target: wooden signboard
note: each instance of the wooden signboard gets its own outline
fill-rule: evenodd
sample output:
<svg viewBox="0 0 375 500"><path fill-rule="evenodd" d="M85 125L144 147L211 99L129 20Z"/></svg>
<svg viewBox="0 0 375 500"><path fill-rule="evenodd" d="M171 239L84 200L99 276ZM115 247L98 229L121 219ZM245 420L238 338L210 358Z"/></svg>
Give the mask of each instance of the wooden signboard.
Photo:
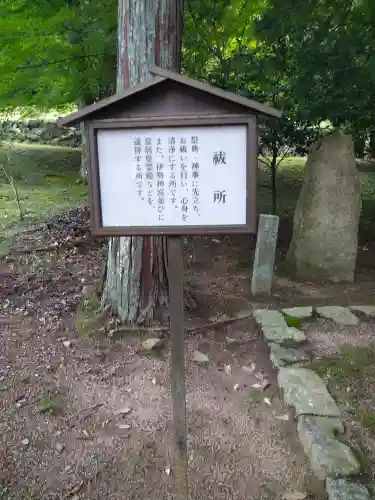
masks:
<svg viewBox="0 0 375 500"><path fill-rule="evenodd" d="M168 235L169 304L172 358L171 377L176 458L174 472L177 499L186 500L188 495L187 480L186 413L184 355L183 296L183 266L180 235L255 233L257 222L256 206L258 141L256 115L261 114L278 118L282 114L276 109L160 68L153 68L153 79L87 107L60 120L60 125L71 125L83 122L87 136L90 161L88 173L90 209L93 233L102 236L131 236Z"/></svg>
<svg viewBox="0 0 375 500"><path fill-rule="evenodd" d="M89 126L89 135L91 154L92 204L94 208L93 229L96 235L176 235L222 233L247 233L256 231L256 123L254 118L244 116L234 118L177 120L173 119L149 119L146 124L138 121L93 122Z"/></svg>

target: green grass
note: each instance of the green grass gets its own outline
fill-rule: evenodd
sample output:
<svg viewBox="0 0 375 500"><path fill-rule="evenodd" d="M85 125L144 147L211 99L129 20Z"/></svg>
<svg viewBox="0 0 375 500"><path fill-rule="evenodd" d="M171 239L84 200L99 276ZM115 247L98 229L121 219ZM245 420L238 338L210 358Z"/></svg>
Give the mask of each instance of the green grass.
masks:
<svg viewBox="0 0 375 500"><path fill-rule="evenodd" d="M49 394L45 394L40 397L38 404L38 409L40 413L49 413L52 415L56 415L61 412L62 406L61 408L61 403L57 398L57 397Z"/></svg>
<svg viewBox="0 0 375 500"><path fill-rule="evenodd" d="M280 164L277 171L277 185L276 183L278 212L277 213L281 219L292 219L295 208L299 195L303 180L303 175L306 158L296 157L287 157ZM362 188L362 201L361 224L366 226L375 222L375 162L358 161L357 165L359 172ZM271 175L270 168L261 161L259 163L259 170L258 183L260 186L258 193L258 204L260 213L271 213Z"/></svg>
<svg viewBox="0 0 375 500"><path fill-rule="evenodd" d="M345 345L338 356L314 361L307 367L313 369L325 382L329 391L347 416L347 431L345 439L354 450L361 466L365 481L373 491L375 487L375 450L373 444L375 437L375 347L364 347Z"/></svg>
<svg viewBox="0 0 375 500"><path fill-rule="evenodd" d="M20 222L18 209L12 188L6 181L4 174L0 172L0 255L6 251L10 236L23 224L32 223L52 214L61 212L77 205L87 200L87 187L80 182L79 173L81 154L79 150L65 147L54 147L38 145L14 145L8 153L7 145L0 149L0 164L4 164L12 174L19 192L21 208L24 214L24 221Z"/></svg>
<svg viewBox="0 0 375 500"><path fill-rule="evenodd" d="M81 152L77 149L39 145L12 144L8 163L8 151L6 145L0 149L0 164L8 165L19 189L22 208L25 214L25 223L35 222L48 215L60 212L77 205L87 200L87 187L78 182ZM277 178L277 193L278 215L283 219L292 219L302 183L304 166L306 159L298 157L289 157L284 159L278 167ZM18 210L11 187L6 182L4 176L0 171L0 255L5 251L12 233L20 226ZM358 162L363 190L362 224L370 224L374 222L375 206L375 163ZM270 170L263 162L259 162L259 179L258 204L260 213L271 213L271 181ZM244 268L248 266L248 262L239 262L239 267Z"/></svg>

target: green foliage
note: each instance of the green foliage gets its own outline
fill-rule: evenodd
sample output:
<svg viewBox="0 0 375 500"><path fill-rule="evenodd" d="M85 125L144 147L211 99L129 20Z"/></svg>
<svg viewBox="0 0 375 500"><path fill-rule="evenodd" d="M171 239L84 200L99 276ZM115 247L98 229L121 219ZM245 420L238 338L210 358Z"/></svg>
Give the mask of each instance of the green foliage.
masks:
<svg viewBox="0 0 375 500"><path fill-rule="evenodd" d="M76 183L79 178L80 151L68 148L60 147L25 145L16 145L11 148L9 162L7 160L7 147L0 148L0 164L10 165L10 169L17 184L24 221L28 223L87 201L87 186ZM10 237L19 225L19 215L12 188L0 171L0 255L6 252ZM49 176L53 176L54 181L50 182ZM62 181L57 181L56 177Z"/></svg>
<svg viewBox="0 0 375 500"><path fill-rule="evenodd" d="M41 396L38 403L38 408L40 413L49 413L53 415L54 415L58 414L61 410L61 404L57 397L48 393Z"/></svg>
<svg viewBox="0 0 375 500"><path fill-rule="evenodd" d="M284 318L286 322L288 327L293 327L299 329L302 327L302 323L300 319L292 316L286 315L284 315Z"/></svg>
<svg viewBox="0 0 375 500"><path fill-rule="evenodd" d="M0 70L2 77L0 83L0 108L25 106L43 109L61 106L78 101L91 102L103 94L111 93L114 88L116 69L116 0L96 0L92 3L81 0L40 0L36 1L18 0L12 2L0 0L0 14L2 21L0 40L2 48L0 56Z"/></svg>
<svg viewBox="0 0 375 500"><path fill-rule="evenodd" d="M347 127L354 131L369 125L373 118L369 106L372 101L375 90L375 57L373 53L374 42L368 16L362 8L346 0L307 0L296 9L292 0L270 0L268 8L257 23L257 36L268 46L276 45L286 64L284 74L288 81L302 120L314 123L325 120L331 121L335 127Z"/></svg>

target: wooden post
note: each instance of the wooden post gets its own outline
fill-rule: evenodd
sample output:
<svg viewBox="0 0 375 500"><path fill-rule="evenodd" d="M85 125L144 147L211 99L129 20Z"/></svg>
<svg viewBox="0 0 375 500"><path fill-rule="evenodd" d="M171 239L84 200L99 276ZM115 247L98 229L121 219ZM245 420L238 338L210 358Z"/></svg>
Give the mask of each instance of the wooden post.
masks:
<svg viewBox="0 0 375 500"><path fill-rule="evenodd" d="M169 285L169 306L171 341L171 376L173 411L174 447L175 456L174 457L175 462L174 466L175 488L176 500L188 500L187 451L186 408L184 339L184 301L183 290L184 274L183 257L181 239L179 236L168 236L168 263Z"/></svg>

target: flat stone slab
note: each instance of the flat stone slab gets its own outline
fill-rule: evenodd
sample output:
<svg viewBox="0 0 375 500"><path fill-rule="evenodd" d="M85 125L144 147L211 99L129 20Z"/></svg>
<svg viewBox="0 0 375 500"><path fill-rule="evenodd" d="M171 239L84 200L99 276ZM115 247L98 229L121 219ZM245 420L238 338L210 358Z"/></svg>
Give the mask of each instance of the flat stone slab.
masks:
<svg viewBox="0 0 375 500"><path fill-rule="evenodd" d="M311 415L333 417L340 417L340 412L335 402L330 394L329 394L325 385L319 376L311 370L304 368L285 368L281 367L278 374L278 386L284 390L284 401L288 404L294 406L296 411L297 416L306 414Z"/></svg>
<svg viewBox="0 0 375 500"><path fill-rule="evenodd" d="M283 316L280 312L276 310L259 309L255 310L253 315L256 322L262 327L269 326L275 327L286 328L287 324Z"/></svg>
<svg viewBox="0 0 375 500"><path fill-rule="evenodd" d="M311 317L313 312L313 308L311 306L308 306L304 307L295 307L282 309L282 313L286 315L294 317L300 319L310 318Z"/></svg>
<svg viewBox="0 0 375 500"><path fill-rule="evenodd" d="M336 479L327 478L326 483L326 489L330 500L371 500L369 492L365 486L358 483L354 483L342 478Z"/></svg>
<svg viewBox="0 0 375 500"><path fill-rule="evenodd" d="M368 316L373 317L375 316L375 306L369 305L360 305L356 306L350 306L349 309L355 312L360 312Z"/></svg>
<svg viewBox="0 0 375 500"><path fill-rule="evenodd" d="M270 344L270 359L273 365L277 368L285 366L291 364L299 362L308 361L309 359L308 355L301 349L287 348L277 344Z"/></svg>
<svg viewBox="0 0 375 500"><path fill-rule="evenodd" d="M318 418L308 415L304 415L298 418L297 431L305 452L309 459L311 467L319 479L323 480L327 477L334 478L343 477L359 474L360 470L360 466L351 449L335 437L335 430L342 425L338 419L322 418Z"/></svg>
<svg viewBox="0 0 375 500"><path fill-rule="evenodd" d="M287 327L263 326L262 329L263 334L266 340L269 344L272 343L289 346L297 346L307 341L305 334L300 330L294 327Z"/></svg>
<svg viewBox="0 0 375 500"><path fill-rule="evenodd" d="M316 308L316 312L321 316L327 319L331 320L340 325L344 325L348 326L353 325L358 325L359 321L358 317L353 314L349 309L339 306L323 306Z"/></svg>

